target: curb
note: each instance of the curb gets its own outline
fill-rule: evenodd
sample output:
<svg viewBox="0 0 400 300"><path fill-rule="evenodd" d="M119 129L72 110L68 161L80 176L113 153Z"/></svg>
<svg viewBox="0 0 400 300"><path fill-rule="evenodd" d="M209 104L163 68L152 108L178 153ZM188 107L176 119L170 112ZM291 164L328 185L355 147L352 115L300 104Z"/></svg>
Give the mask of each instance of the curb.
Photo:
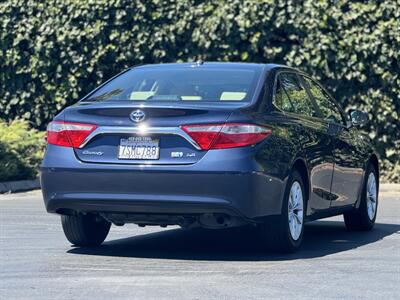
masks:
<svg viewBox="0 0 400 300"><path fill-rule="evenodd" d="M36 189L40 189L40 183L39 179L34 179L36 180L24 180L18 181L0 182L0 194L5 193L11 193L15 192L32 190Z"/></svg>
<svg viewBox="0 0 400 300"><path fill-rule="evenodd" d="M389 192L400 193L400 184L396 183L382 183L384 184L380 184L379 188L380 192Z"/></svg>

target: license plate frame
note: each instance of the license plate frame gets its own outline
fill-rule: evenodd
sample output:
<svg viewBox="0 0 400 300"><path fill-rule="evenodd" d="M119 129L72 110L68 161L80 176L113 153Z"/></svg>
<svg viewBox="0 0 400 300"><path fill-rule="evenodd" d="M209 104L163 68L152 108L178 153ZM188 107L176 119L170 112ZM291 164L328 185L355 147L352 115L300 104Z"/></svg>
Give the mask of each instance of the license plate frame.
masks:
<svg viewBox="0 0 400 300"><path fill-rule="evenodd" d="M121 160L158 160L160 156L160 152L159 139L154 138L146 136L135 136L131 137L121 138L118 148L118 152L117 157Z"/></svg>

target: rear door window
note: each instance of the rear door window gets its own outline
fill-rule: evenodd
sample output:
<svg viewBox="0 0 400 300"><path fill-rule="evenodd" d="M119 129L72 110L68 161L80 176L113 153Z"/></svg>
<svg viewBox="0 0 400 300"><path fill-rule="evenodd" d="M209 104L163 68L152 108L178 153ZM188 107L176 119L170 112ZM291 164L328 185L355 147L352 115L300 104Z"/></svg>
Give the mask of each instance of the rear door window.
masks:
<svg viewBox="0 0 400 300"><path fill-rule="evenodd" d="M340 110L330 97L325 90L312 80L310 78L302 76L305 80L309 87L310 92L312 95L324 119L327 121L335 123L343 123L343 119Z"/></svg>
<svg viewBox="0 0 400 300"><path fill-rule="evenodd" d="M274 102L277 107L284 111L291 112L301 115L314 117L315 113L312 104L306 91L299 81L297 75L293 73L280 73L278 77L277 87Z"/></svg>
<svg viewBox="0 0 400 300"><path fill-rule="evenodd" d="M286 112L294 112L294 108L285 90L282 85L280 80L277 80L277 82L275 94L275 98L274 102L277 107Z"/></svg>

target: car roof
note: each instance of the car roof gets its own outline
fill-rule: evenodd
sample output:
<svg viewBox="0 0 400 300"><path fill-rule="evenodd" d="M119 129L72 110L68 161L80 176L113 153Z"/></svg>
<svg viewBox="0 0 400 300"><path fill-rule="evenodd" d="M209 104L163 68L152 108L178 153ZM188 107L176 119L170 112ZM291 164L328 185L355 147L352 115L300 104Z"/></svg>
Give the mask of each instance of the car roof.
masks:
<svg viewBox="0 0 400 300"><path fill-rule="evenodd" d="M294 69L284 65L269 63L265 64L259 63L235 62L216 62L200 61L195 62L170 63L154 64L147 64L135 66L131 67L136 69L138 68L142 69L143 68L150 69L176 68L182 68L182 69L195 66L200 66L210 68L223 67L227 69L232 68L232 69L243 68L247 69L251 68L256 69L264 69L267 71L278 68Z"/></svg>

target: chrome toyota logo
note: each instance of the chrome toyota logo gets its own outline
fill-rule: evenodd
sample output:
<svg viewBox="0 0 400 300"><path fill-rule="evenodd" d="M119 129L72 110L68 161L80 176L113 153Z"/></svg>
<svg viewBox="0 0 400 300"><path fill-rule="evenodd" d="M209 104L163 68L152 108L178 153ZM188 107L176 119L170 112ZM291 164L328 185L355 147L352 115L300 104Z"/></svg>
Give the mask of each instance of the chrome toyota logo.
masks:
<svg viewBox="0 0 400 300"><path fill-rule="evenodd" d="M132 121L137 123L143 121L145 118L145 113L141 110L136 110L132 112L131 111L130 118Z"/></svg>

